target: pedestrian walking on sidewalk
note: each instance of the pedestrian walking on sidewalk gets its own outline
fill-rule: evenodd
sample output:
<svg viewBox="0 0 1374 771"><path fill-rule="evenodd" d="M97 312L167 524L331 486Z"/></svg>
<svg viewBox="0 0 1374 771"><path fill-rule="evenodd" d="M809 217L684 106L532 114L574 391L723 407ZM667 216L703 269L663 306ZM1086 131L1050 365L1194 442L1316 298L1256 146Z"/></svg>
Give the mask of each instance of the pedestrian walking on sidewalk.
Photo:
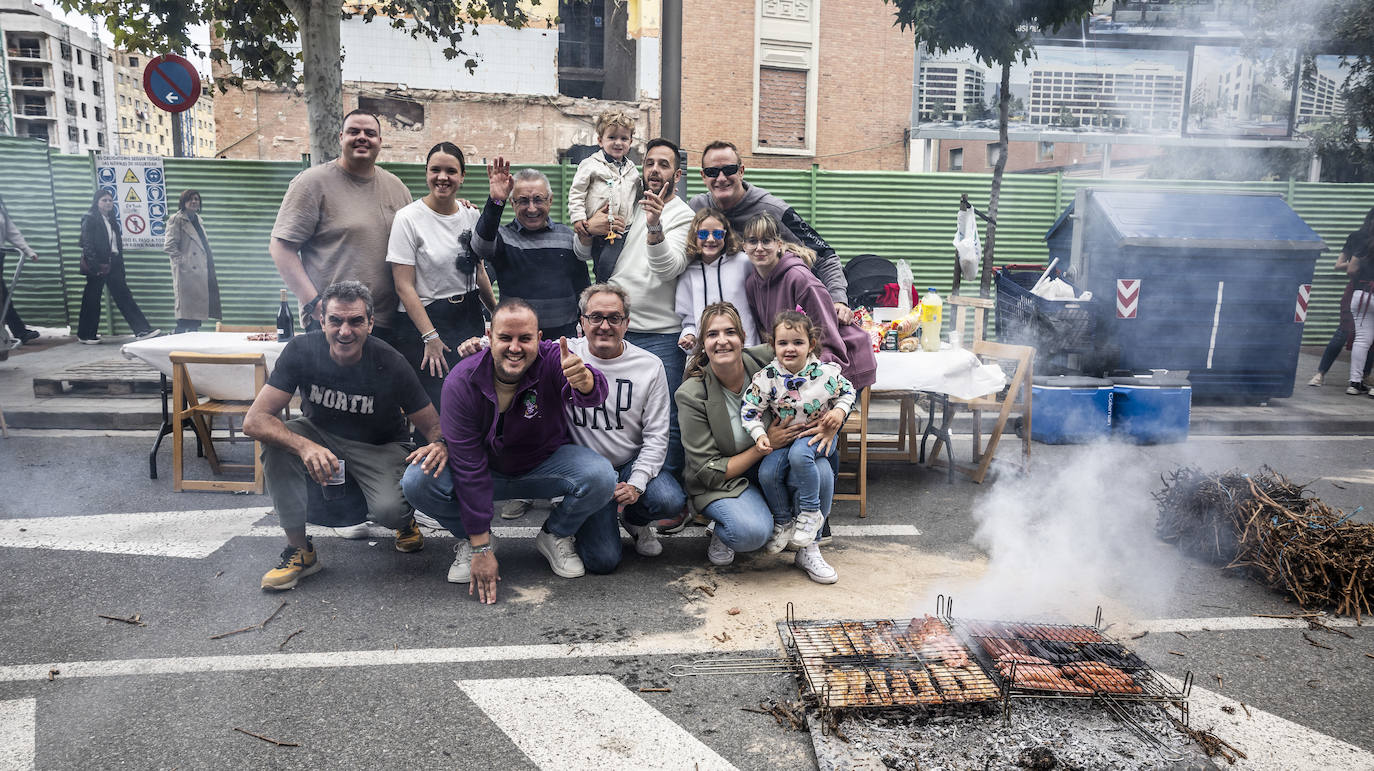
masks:
<svg viewBox="0 0 1374 771"><path fill-rule="evenodd" d="M1354 324L1354 340L1351 353L1350 378L1346 393L1350 395L1359 395L1370 391L1362 383L1364 368L1374 341L1374 251L1367 245L1363 252L1353 257L1349 270L1353 286L1350 305Z"/></svg>
<svg viewBox="0 0 1374 771"><path fill-rule="evenodd" d="M127 284L123 254L122 234L112 193L98 189L93 197L91 207L82 218L80 236L82 252L80 271L87 279L83 295L78 327L78 340L86 345L102 342L97 334L104 288L108 286L113 300L138 339L158 336L162 332L150 325L134 299Z"/></svg>
<svg viewBox="0 0 1374 771"><path fill-rule="evenodd" d="M211 250L201 216L202 198L199 192L188 188L180 194L178 210L168 219L163 249L170 257L172 270L176 323L175 333L199 331L203 320L222 317L220 294Z"/></svg>
<svg viewBox="0 0 1374 771"><path fill-rule="evenodd" d="M1333 334L1324 351L1317 372L1307 383L1311 386L1321 386L1328 371L1343 348L1351 347L1355 330L1354 319L1351 309L1351 301L1356 282L1352 279L1346 285L1340 303L1340 319L1338 328ZM1352 258L1366 250L1374 239L1374 207L1367 214L1361 228L1348 236L1334 265L1337 271L1348 273ZM1367 392L1369 375L1374 358L1366 357L1357 392Z"/></svg>
<svg viewBox="0 0 1374 771"><path fill-rule="evenodd" d="M38 260L38 255L28 244L11 217L2 199L0 199L0 306L9 291L4 281L6 250L4 246L7 242L20 252L20 259ZM22 320L12 302L3 320L20 344L31 342L39 337L39 332L28 328Z"/></svg>

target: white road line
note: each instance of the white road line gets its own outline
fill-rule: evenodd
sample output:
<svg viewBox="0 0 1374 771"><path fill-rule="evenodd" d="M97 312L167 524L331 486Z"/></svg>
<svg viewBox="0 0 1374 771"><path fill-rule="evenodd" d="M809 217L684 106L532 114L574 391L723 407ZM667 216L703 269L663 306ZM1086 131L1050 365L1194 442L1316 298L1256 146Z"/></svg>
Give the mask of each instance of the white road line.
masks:
<svg viewBox="0 0 1374 771"><path fill-rule="evenodd" d="M542 769L564 771L604 771L609 768L628 768L649 770L690 769L733 771L736 767L610 676L581 676L470 680L456 683L535 765Z"/></svg>
<svg viewBox="0 0 1374 771"><path fill-rule="evenodd" d="M157 430L71 429L51 429L9 428L9 432L11 437L65 438L99 438L138 439L142 440L155 439L158 434Z"/></svg>
<svg viewBox="0 0 1374 771"><path fill-rule="evenodd" d="M0 768L20 770L34 769L35 765L36 745L36 700L31 697L17 700L0 701Z"/></svg>
<svg viewBox="0 0 1374 771"><path fill-rule="evenodd" d="M244 534L269 511L261 508L127 513L0 520L0 547L64 550L187 558L203 558L216 551L233 538Z"/></svg>
<svg viewBox="0 0 1374 771"><path fill-rule="evenodd" d="M1374 768L1374 754L1340 740L1249 705L1242 711L1237 700L1194 686L1189 697L1190 726L1207 730L1246 753L1247 758L1224 767L1230 769L1321 769L1325 771L1368 771ZM1176 689L1183 685L1177 679L1164 675L1159 675ZM1224 712L1222 706L1233 708L1235 715Z"/></svg>
<svg viewBox="0 0 1374 771"><path fill-rule="evenodd" d="M1152 633L1261 630L1286 629L1308 629L1309 625L1306 620L1243 616L1239 617L1217 617L1158 619L1127 623L1120 627L1114 627L1107 633L1119 639L1145 631ZM1334 617L1323 617L1319 620L1329 627L1355 627L1360 625L1352 618Z"/></svg>
<svg viewBox="0 0 1374 771"><path fill-rule="evenodd" d="M1368 442L1374 438L1368 435L1268 435L1194 434L1190 434L1189 441L1250 442L1295 442L1310 443L1315 441L1346 442ZM1192 415L1197 416L1196 410Z"/></svg>
<svg viewBox="0 0 1374 771"><path fill-rule="evenodd" d="M643 639L619 642L579 644L538 644L530 645L341 651L286 654L264 654L84 661L0 666L0 682L47 681L49 669L59 669L58 679L172 675L198 673L282 670L317 668L325 669L374 666L400 666L506 661L573 660L591 658L662 655L694 655L721 650L709 641L684 641L678 645Z"/></svg>
<svg viewBox="0 0 1374 771"><path fill-rule="evenodd" d="M842 537L872 537L917 536L922 534L918 528L908 525L836 525L831 528L834 535ZM491 531L499 538L520 539L533 539L541 529L536 526L494 526ZM242 535L250 537L282 537L281 527L266 525L254 526ZM335 528L309 525L306 533L315 538L342 537ZM691 526L672 536L664 535L659 537L676 537L705 538L708 534L704 527ZM395 536L392 531L373 524L369 529L369 538L385 538ZM425 530L426 538L453 538L447 531Z"/></svg>

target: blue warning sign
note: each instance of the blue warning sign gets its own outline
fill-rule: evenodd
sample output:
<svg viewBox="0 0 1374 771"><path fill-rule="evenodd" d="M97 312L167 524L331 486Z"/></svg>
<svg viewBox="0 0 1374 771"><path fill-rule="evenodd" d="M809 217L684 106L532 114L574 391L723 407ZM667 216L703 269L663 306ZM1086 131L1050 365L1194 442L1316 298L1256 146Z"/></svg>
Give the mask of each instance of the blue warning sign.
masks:
<svg viewBox="0 0 1374 771"><path fill-rule="evenodd" d="M163 221L159 220L154 220L151 225L150 229L152 236L163 236L165 233L165 225Z"/></svg>
<svg viewBox="0 0 1374 771"><path fill-rule="evenodd" d="M145 181L149 184L158 184L162 183L162 170L154 167L155 168L148 168L145 173Z"/></svg>
<svg viewBox="0 0 1374 771"><path fill-rule="evenodd" d="M152 201L161 201L164 197L164 188L160 185L149 184L146 189L147 191L147 200Z"/></svg>
<svg viewBox="0 0 1374 771"><path fill-rule="evenodd" d="M99 182L103 185L112 185L115 181L115 175L113 167L101 167L98 172ZM110 189L113 195L113 188Z"/></svg>

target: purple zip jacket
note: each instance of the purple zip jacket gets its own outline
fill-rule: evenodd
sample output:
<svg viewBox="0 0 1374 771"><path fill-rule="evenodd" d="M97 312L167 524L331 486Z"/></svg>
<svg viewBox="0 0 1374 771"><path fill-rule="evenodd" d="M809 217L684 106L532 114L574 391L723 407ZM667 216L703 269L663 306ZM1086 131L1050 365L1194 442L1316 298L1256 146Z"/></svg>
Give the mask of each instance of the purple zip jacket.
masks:
<svg viewBox="0 0 1374 771"><path fill-rule="evenodd" d="M515 476L530 471L571 440L565 417L567 403L580 407L599 407L607 398L608 388L604 375L589 365L595 384L590 395L575 390L563 375L558 341L541 341L534 361L526 371L506 412L498 416L491 349L461 360L447 376L442 390L441 431L448 444L453 487L466 534L475 535L489 531L494 512L491 472Z"/></svg>

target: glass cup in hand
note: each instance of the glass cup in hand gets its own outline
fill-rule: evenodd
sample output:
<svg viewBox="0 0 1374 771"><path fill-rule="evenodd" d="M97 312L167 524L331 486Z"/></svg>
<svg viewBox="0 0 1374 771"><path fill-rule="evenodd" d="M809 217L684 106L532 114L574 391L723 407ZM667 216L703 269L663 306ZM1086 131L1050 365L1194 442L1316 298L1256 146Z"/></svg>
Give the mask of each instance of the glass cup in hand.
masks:
<svg viewBox="0 0 1374 771"><path fill-rule="evenodd" d="M337 470L322 486L322 495L325 500L337 500L345 497L345 461L341 458L337 460L338 466Z"/></svg>

